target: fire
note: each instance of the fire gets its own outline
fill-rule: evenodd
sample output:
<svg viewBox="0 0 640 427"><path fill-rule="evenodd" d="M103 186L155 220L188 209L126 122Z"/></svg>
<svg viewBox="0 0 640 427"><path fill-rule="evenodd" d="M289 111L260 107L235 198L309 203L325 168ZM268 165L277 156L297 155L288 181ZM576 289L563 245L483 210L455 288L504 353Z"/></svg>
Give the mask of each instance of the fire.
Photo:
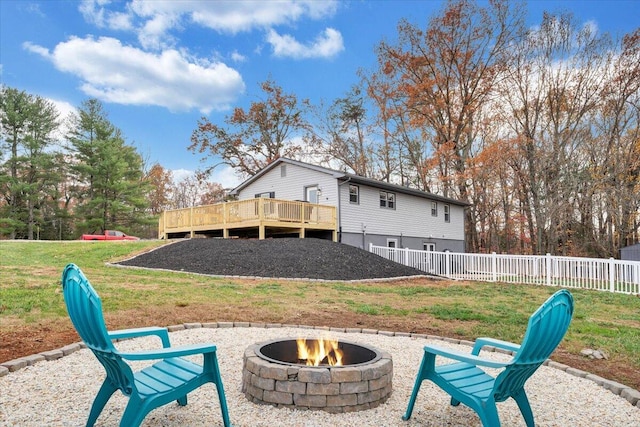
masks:
<svg viewBox="0 0 640 427"><path fill-rule="evenodd" d="M298 357L299 360L305 360L307 366L318 366L323 363L333 366L342 366L343 351L339 348L337 340L327 340L320 338L316 340L307 340L302 338L297 339Z"/></svg>

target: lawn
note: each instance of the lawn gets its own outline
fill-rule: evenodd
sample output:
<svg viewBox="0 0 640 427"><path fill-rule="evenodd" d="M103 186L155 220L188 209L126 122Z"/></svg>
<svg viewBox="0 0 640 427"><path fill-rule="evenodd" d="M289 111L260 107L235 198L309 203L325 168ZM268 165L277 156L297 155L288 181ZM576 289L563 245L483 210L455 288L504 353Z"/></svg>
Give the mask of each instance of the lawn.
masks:
<svg viewBox="0 0 640 427"><path fill-rule="evenodd" d="M58 347L78 340L67 317L61 290L60 276L65 265L73 261L83 270L101 296L108 326L112 329L148 325L167 325L191 322L242 321L374 329L431 334L472 340L479 336L489 336L520 343L529 316L556 288L541 286L417 279L362 283L264 279L219 278L179 272L122 268L105 265L165 244L159 241L113 242L28 242L0 241L0 362ZM640 389L640 299L636 296L572 289L575 301L575 314L567 335L552 358L557 361ZM603 349L609 356L609 360L589 360L579 354L584 348Z"/></svg>

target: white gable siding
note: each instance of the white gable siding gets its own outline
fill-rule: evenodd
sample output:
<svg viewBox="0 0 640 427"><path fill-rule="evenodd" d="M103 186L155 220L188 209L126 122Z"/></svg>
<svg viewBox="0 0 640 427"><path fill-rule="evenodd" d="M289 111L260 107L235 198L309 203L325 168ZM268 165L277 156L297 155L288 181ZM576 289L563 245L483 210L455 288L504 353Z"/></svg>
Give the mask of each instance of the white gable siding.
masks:
<svg viewBox="0 0 640 427"><path fill-rule="evenodd" d="M380 208L380 190L363 185L359 185L359 204L353 204L349 202L349 186L346 184L341 187L341 224L343 232L361 233L366 225L366 232L378 234L441 238L464 240L464 209L460 206L450 204L450 222L444 222L444 202L438 202L438 217L431 216L431 200L396 192L396 209Z"/></svg>
<svg viewBox="0 0 640 427"><path fill-rule="evenodd" d="M283 163L270 170L253 182L248 185L239 192L238 199L243 200L254 198L256 194L268 192L275 192L275 198L289 200L305 200L305 187L317 185L321 190L322 194L319 198L319 204L338 206L337 193L337 180L329 174L292 164ZM281 168L284 164L286 168L286 176L281 177Z"/></svg>

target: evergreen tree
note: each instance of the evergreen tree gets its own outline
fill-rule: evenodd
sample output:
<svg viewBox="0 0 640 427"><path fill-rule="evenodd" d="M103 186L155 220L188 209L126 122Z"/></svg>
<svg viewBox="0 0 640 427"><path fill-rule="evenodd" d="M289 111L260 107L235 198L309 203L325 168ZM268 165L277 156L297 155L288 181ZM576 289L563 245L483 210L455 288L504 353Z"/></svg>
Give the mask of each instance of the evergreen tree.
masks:
<svg viewBox="0 0 640 427"><path fill-rule="evenodd" d="M150 188L144 178L142 157L136 152L135 148L126 144L119 130L109 121L100 101L94 98L84 102L74 120L74 125L69 138L76 157L71 167L76 183L72 189L77 201L75 209L76 225L79 232L102 232L107 229L118 229L127 232L137 224L148 223L150 219L146 212L148 205L146 198Z"/></svg>
<svg viewBox="0 0 640 427"><path fill-rule="evenodd" d="M0 91L0 115L2 143L2 155L0 159L6 161L0 165L0 192L3 200L0 204L0 234L5 234L12 238L26 238L32 241L36 229L45 224L43 213L48 206L54 206L57 202L53 195L58 184L64 177L51 172L54 168L53 132L58 128L58 113L53 103L38 96L34 96L12 88L3 87Z"/></svg>

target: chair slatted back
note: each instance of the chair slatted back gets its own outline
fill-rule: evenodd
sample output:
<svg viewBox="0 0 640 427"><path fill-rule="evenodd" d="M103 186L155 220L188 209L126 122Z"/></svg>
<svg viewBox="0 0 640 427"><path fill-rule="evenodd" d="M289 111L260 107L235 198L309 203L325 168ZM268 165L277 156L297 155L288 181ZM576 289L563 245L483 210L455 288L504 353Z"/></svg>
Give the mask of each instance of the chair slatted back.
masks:
<svg viewBox="0 0 640 427"><path fill-rule="evenodd" d="M536 312L531 315L523 341L519 350L514 356L512 363L497 377L494 388L494 395L497 402L504 401L523 388L526 381L551 355L563 338L567 331L572 318L574 308L572 295L567 290L560 290L550 297Z"/></svg>
<svg viewBox="0 0 640 427"><path fill-rule="evenodd" d="M134 388L133 374L129 366L121 358L108 335L103 315L101 301L91 284L78 267L70 263L65 269L62 276L64 298L69 316L76 330L85 344L90 349L106 370L108 379L128 397Z"/></svg>

